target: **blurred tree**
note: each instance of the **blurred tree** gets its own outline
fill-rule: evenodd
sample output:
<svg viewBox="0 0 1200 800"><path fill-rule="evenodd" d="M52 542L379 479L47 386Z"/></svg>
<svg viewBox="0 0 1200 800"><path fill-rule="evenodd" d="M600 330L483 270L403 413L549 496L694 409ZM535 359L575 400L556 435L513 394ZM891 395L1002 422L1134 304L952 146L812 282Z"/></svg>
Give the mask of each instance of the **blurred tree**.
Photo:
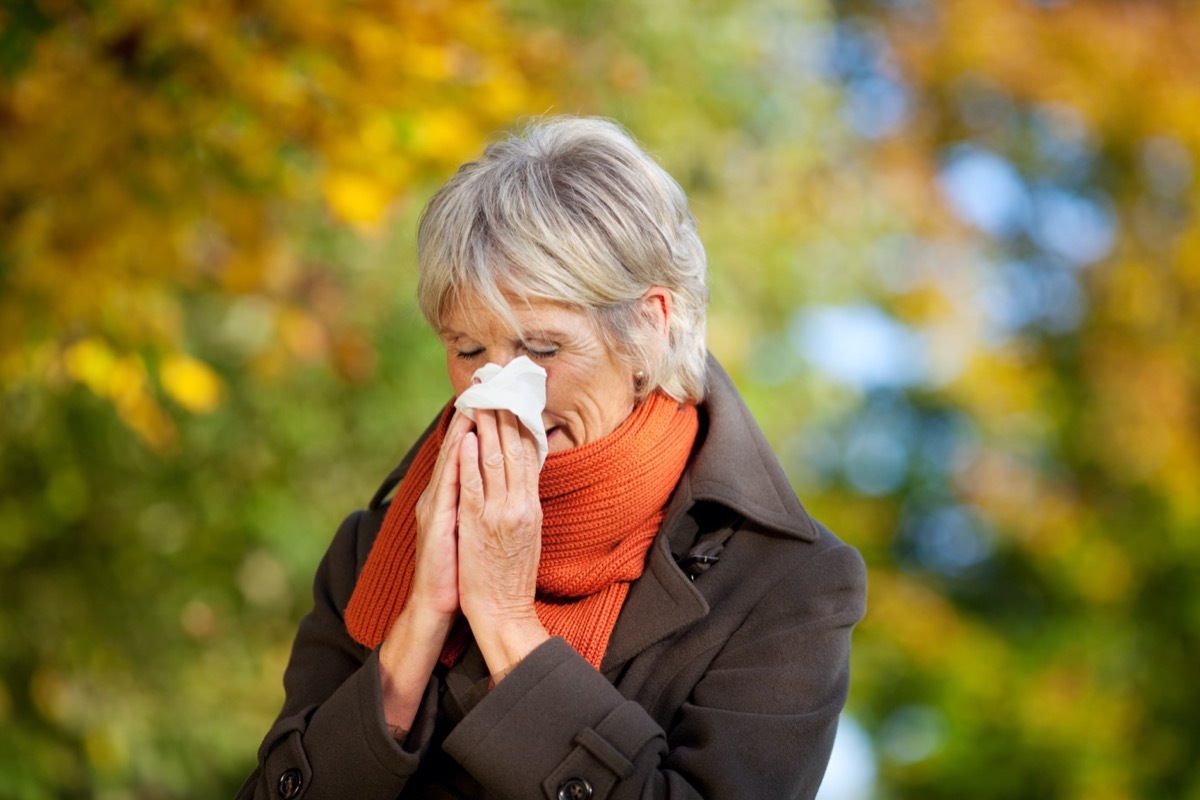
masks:
<svg viewBox="0 0 1200 800"><path fill-rule="evenodd" d="M1199 12L1193 4L1166 2L918 2L839 3L840 72L850 106L899 107L900 123L882 133L865 124L882 190L904 198L916 239L907 275L879 301L922 333L933 373L886 398L881 393L846 424L846 437L874 418L904 422L913 433L890 436L901 466L875 503L891 535L866 548L873 564L871 612L860 631L855 709L877 736L884 797L1200 798L1197 693L1190 673L1200 656L1200 501L1200 307L1200 227L1195 224L1195 158L1200 149ZM823 504L836 518L856 515L851 495ZM840 486L856 491L849 460ZM866 462L877 471L886 461L877 450Z"/></svg>
<svg viewBox="0 0 1200 800"><path fill-rule="evenodd" d="M221 378L188 352L190 328L180 299L210 293L220 297L260 297L267 327L303 357L328 358L350 377L369 371L369 346L345 319L310 313L314 294L330 287L326 268L308 262L295 232L313 223L303 212L319 197L334 220L366 228L378 225L390 204L403 200L414 185L440 174L478 150L487 132L547 103L534 84L544 61L505 26L495 6L483 0L447 4L374 0L362 3L90 2L18 2L5 9L0 40L0 243L0 376L5 382L63 380L79 382L112 402L124 422L156 449L170 444L173 426L161 407L156 387L188 411L208 411L220 400Z"/></svg>

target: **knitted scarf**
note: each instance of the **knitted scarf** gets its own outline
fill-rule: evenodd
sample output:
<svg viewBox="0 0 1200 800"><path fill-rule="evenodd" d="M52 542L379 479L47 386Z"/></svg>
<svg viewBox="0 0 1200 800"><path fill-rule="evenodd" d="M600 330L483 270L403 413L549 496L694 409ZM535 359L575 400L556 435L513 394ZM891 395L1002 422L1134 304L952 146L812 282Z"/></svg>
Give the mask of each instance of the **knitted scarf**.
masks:
<svg viewBox="0 0 1200 800"><path fill-rule="evenodd" d="M596 441L547 456L538 484L543 512L541 551L534 608L549 634L561 636L595 667L599 666L631 582L642 574L647 552L663 521L665 506L686 465L699 426L695 405L682 405L657 392L640 405L614 432ZM389 508L345 612L345 626L356 641L373 648L382 642L411 594L415 564L415 504L426 487L453 412L452 404L443 412L438 428L422 443ZM451 634L440 657L443 664L453 666L469 644L466 626L459 624Z"/></svg>

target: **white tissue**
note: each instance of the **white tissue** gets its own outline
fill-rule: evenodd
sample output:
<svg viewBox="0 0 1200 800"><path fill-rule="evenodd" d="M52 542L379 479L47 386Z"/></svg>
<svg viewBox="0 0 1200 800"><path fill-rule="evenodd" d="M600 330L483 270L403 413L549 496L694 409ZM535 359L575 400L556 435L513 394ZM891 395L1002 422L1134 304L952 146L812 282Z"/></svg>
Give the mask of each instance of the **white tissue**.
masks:
<svg viewBox="0 0 1200 800"><path fill-rule="evenodd" d="M545 385L546 371L531 361L527 356L519 356L503 367L494 363L487 363L473 374L473 383L455 400L455 407L471 419L475 420L475 410L493 410L504 409L514 413L536 440L539 468L544 464L548 448L545 428L541 417L546 401Z"/></svg>

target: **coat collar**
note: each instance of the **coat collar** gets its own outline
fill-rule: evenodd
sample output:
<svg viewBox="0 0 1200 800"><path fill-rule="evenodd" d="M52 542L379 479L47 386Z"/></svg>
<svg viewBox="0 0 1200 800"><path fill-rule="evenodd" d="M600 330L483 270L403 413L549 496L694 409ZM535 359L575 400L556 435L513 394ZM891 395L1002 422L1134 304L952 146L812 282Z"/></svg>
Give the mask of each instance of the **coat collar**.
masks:
<svg viewBox="0 0 1200 800"><path fill-rule="evenodd" d="M675 562L692 547L700 528L690 513L699 501L719 504L763 528L789 538L813 542L818 536L817 525L799 501L763 434L724 369L710 354L707 363L707 396L701 407L702 425L692 457L667 508L663 526L664 535L657 538L648 555L645 572L631 587L600 669L611 677L621 665L652 645L707 615L710 605Z"/></svg>
<svg viewBox="0 0 1200 800"><path fill-rule="evenodd" d="M802 506L768 442L726 372L710 354L707 361L707 396L703 405L707 427L685 475L692 502L708 501L718 503L779 534L812 542L819 536L816 523Z"/></svg>

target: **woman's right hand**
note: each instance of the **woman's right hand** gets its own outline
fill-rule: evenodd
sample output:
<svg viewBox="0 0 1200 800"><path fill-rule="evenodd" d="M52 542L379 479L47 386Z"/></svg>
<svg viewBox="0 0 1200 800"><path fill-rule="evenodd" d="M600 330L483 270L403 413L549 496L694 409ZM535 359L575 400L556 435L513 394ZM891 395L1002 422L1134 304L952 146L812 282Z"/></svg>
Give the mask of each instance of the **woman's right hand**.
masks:
<svg viewBox="0 0 1200 800"><path fill-rule="evenodd" d="M379 661L385 720L393 733L410 729L427 683L459 611L457 523L459 500L459 451L462 438L475 425L470 419L456 411L445 436L428 485L418 500L414 512L417 528L415 565L412 591L407 603L381 645Z"/></svg>
<svg viewBox="0 0 1200 800"><path fill-rule="evenodd" d="M436 616L453 617L459 612L457 532L460 485L459 478L459 445L463 436L474 427L474 422L456 410L444 438L428 484L415 506L416 536L416 561L412 592L407 603Z"/></svg>

